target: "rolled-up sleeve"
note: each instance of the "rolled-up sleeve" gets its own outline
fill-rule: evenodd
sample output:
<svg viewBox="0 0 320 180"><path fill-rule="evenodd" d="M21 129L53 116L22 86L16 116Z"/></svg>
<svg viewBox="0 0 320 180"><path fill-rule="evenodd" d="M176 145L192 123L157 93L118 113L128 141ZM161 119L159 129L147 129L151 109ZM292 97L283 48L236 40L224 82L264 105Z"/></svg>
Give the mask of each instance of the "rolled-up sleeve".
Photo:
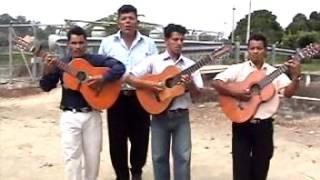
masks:
<svg viewBox="0 0 320 180"><path fill-rule="evenodd" d="M226 82L231 82L236 81L237 77L237 75L240 69L239 70L240 66L238 65L231 65L229 68L217 74L214 78L214 80L220 80Z"/></svg>

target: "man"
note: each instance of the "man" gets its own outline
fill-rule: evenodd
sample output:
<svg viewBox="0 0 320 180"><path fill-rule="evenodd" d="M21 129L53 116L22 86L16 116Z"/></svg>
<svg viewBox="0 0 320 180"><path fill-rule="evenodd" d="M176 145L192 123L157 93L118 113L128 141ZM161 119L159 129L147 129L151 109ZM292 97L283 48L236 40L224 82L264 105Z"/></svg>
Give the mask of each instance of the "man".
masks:
<svg viewBox="0 0 320 180"><path fill-rule="evenodd" d="M64 83L62 78L63 72L57 68L53 66L51 55L43 57L49 62L45 67L44 75L40 81L40 87L45 91L49 91L57 86L57 84L60 80L62 84L62 97L60 107L62 111L60 122L61 137L64 153L65 168L68 180L82 180L82 163L84 166L84 180L96 180L99 172L100 155L102 143L102 124L100 112L92 108L84 98L82 94L78 91L69 89L63 86ZM97 87L102 84L110 82L121 78L125 71L125 66L120 62L110 57L106 57L99 55L90 54L86 53L87 47L87 36L85 32L82 28L76 26L67 33L68 47L71 55L62 59L63 63L68 63L74 58L82 58L89 62L91 65L99 67L107 67L111 68L110 71L102 76L94 76L89 79L88 82L92 87ZM82 161L82 154L84 158L84 163Z"/></svg>
<svg viewBox="0 0 320 180"><path fill-rule="evenodd" d="M279 102L279 98L278 93L283 93L285 97L291 97L299 87L299 80L301 68L299 62L295 60L289 60L286 64L288 65L289 69L290 80L287 75L283 74L276 78L272 83L276 90L275 95L268 101L259 106L253 118L243 123L232 123L232 146L233 168L233 180L266 180L270 161L273 154L273 115L277 110ZM239 64L233 65L229 68L216 76L212 86L221 94L241 99L242 101L246 101L250 99L252 95L249 89L241 89L233 86L233 88L227 84L230 82L237 82L245 80L250 73L257 70L263 70L268 75L277 69L265 62L267 54L267 41L265 37L261 35L254 35L249 39L248 46L249 60Z"/></svg>
<svg viewBox="0 0 320 180"><path fill-rule="evenodd" d="M172 149L174 165L174 180L190 180L191 141L191 132L188 107L191 102L190 92L194 95L199 95L200 88L203 88L203 82L199 71L197 71L191 75L183 75L181 78L181 83L185 84L187 91L182 95L175 98L169 108L161 114L156 115L152 115L151 127L152 137L152 157L155 180L170 180L170 165L169 161L170 153L170 149ZM184 37L187 32L186 28L180 25L170 24L164 28L164 34L165 38L166 50L164 53L149 58L131 70L131 74L127 77L127 81L132 85L138 88L148 88L154 91L162 91L164 88L162 83L139 79L139 77L149 73L150 74L158 74L164 71L166 67L173 65L183 70L193 65L195 62L185 57L181 53L183 45Z"/></svg>
<svg viewBox="0 0 320 180"><path fill-rule="evenodd" d="M111 161L117 177L116 180L129 180L128 151L128 138L131 146L130 153L130 159L132 179L141 179L142 169L145 164L147 155L149 136L150 115L142 108L135 94L135 89L125 84L123 84L122 90L118 99L114 105L107 111L108 129L109 135L110 151ZM100 46L99 53L113 57L123 62L127 69L126 74L135 66L141 62L145 57L159 53L153 40L139 33L137 29L138 24L137 13L137 9L131 5L123 5L118 10L118 23L119 31L115 34L111 35L103 40Z"/></svg>

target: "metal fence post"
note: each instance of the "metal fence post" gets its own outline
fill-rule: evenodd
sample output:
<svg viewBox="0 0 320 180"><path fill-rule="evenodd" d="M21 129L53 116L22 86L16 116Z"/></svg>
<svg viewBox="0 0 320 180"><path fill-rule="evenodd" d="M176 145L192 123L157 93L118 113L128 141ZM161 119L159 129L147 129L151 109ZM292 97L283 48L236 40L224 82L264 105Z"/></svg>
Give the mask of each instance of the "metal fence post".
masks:
<svg viewBox="0 0 320 180"><path fill-rule="evenodd" d="M276 44L272 44L272 49L271 53L273 53L271 55L272 65L275 65L276 61Z"/></svg>
<svg viewBox="0 0 320 180"><path fill-rule="evenodd" d="M13 63L12 48L12 39L13 37L12 32L13 28L11 22L10 25L8 29L9 33L8 32L9 38L8 36L9 50L8 48L9 55L8 53L9 57L9 84L12 84L13 82Z"/></svg>
<svg viewBox="0 0 320 180"><path fill-rule="evenodd" d="M235 60L237 64L240 60L240 42L238 41L236 42L235 43Z"/></svg>

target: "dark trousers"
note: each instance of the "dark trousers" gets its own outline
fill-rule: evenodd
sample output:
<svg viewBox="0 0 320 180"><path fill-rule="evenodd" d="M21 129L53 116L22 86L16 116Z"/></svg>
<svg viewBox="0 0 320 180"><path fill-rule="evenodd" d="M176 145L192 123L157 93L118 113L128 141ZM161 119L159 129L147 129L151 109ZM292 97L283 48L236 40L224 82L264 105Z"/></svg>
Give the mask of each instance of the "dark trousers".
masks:
<svg viewBox="0 0 320 180"><path fill-rule="evenodd" d="M129 180L128 153L128 138L131 146L130 153L130 160L131 168L130 170L132 175L138 175L142 173L142 168L145 164L147 155L149 135L150 116L141 106L134 92L126 95L121 93L117 101L112 107L108 109L107 115L108 123L109 141L110 153L112 164L117 176L117 180Z"/></svg>
<svg viewBox="0 0 320 180"><path fill-rule="evenodd" d="M232 126L232 146L233 168L233 180L266 180L268 172L270 161L272 157L274 148L273 143L273 119L267 119L254 124L249 122L239 124L233 123Z"/></svg>

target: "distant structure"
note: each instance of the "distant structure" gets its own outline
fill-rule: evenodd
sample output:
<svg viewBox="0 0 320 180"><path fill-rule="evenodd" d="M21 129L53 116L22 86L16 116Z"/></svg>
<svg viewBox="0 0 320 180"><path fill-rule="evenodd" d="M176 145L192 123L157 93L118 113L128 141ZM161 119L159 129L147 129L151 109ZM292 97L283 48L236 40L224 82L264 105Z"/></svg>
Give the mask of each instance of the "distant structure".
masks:
<svg viewBox="0 0 320 180"><path fill-rule="evenodd" d="M91 29L91 34L89 34L93 37L104 37L108 35L106 31L105 32L105 27L116 24L116 22L110 21L103 21L99 20L97 21L75 20L66 19L65 22L65 26L61 29L57 30L56 34L63 36L67 34L66 33L67 29L71 27L73 25L83 24L84 22L83 28L86 29ZM209 31L204 30L188 29L188 34L185 35L186 40L201 41L214 41L219 42L223 40L223 32ZM147 27L151 29L152 29L149 34L149 37L156 39L163 39L163 26L159 24L141 21L139 24L143 27Z"/></svg>

